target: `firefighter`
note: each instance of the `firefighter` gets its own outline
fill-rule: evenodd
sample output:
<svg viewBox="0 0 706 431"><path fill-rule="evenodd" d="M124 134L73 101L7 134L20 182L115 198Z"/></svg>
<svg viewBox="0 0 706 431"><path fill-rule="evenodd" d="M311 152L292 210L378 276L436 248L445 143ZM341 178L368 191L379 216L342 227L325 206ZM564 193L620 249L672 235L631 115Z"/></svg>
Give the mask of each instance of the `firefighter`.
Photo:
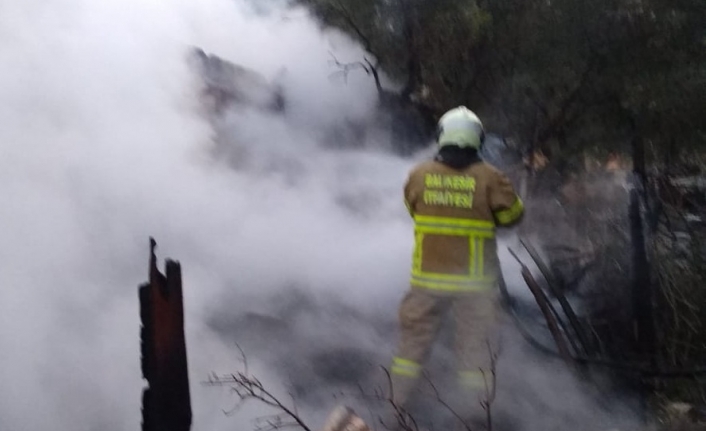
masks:
<svg viewBox="0 0 706 431"><path fill-rule="evenodd" d="M404 188L404 201L414 221L415 244L411 276L411 287L404 297L399 308L400 339L391 368L393 401L400 407L405 407L418 381L444 316L450 312L455 322L455 350L459 385L463 390L463 404L478 403L468 396L485 392L485 383L482 370L489 371L490 359L487 341L491 335L499 303L497 286L500 270L496 249L495 232L497 227L508 227L520 221L524 212L523 203L506 175L480 159L479 152L485 138L483 124L473 112L462 106L446 112L439 121L437 135L438 151L433 159L419 164L411 170Z"/></svg>

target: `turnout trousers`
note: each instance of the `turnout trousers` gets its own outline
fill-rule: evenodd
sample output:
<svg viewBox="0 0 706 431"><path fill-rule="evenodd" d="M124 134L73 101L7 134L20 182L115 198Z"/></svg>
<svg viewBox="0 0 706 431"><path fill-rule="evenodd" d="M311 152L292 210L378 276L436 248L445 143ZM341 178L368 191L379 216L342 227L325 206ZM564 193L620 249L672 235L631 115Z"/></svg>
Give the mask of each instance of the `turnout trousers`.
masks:
<svg viewBox="0 0 706 431"><path fill-rule="evenodd" d="M457 368L458 386L464 395L483 394L485 390L484 371L490 384L491 353L489 349L489 341L494 348L496 323L498 319L498 303L497 289L450 294L437 293L428 289L413 287L404 297L399 308L400 337L391 369L393 401L399 406L404 406L408 401L419 380L422 371L446 314L451 313L455 323L454 346Z"/></svg>

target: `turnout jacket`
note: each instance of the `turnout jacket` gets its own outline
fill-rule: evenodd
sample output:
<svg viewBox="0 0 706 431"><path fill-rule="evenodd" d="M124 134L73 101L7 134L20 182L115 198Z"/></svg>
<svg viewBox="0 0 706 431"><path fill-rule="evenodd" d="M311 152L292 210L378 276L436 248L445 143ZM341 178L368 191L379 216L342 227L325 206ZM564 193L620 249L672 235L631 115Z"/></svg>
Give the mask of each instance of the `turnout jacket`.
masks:
<svg viewBox="0 0 706 431"><path fill-rule="evenodd" d="M521 219L524 211L523 202L515 191L508 177L494 167L482 161L478 161L460 169L455 169L437 160L432 160L419 164L411 170L404 188L404 201L414 221L415 246L413 256L411 283L413 287L448 293L475 292L491 289L495 286L500 272L495 235L496 227L513 225Z"/></svg>

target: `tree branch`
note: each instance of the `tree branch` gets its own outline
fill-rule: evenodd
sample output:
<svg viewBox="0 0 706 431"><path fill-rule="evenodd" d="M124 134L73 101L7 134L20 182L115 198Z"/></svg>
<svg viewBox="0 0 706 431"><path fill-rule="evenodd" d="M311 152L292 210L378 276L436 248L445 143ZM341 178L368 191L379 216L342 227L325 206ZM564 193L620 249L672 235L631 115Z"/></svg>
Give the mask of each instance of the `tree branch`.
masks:
<svg viewBox="0 0 706 431"><path fill-rule="evenodd" d="M245 371L219 377L214 372L204 384L212 386L231 386L231 392L237 395L239 400L231 410L223 412L228 415L235 414L248 400L257 400L265 405L277 409L283 413L255 419L256 431L271 431L285 428L298 427L306 431L313 431L301 418L293 401L293 408L288 407L262 384L259 380L248 373L247 359L242 349L237 345L240 351Z"/></svg>
<svg viewBox="0 0 706 431"><path fill-rule="evenodd" d="M372 42L364 33L353 18L349 10L339 1L335 1L335 6L332 7L339 15L351 28L359 38L362 43L365 50L374 56L378 57L372 49Z"/></svg>

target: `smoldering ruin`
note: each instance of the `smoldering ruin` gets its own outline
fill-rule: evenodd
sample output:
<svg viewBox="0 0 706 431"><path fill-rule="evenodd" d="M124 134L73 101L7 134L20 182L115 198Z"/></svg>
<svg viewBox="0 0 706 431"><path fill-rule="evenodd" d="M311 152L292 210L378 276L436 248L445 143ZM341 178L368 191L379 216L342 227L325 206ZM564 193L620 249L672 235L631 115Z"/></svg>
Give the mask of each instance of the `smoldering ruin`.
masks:
<svg viewBox="0 0 706 431"><path fill-rule="evenodd" d="M194 430L252 429L255 419L271 412L252 402L233 415L223 414L239 401L228 391L200 384L212 374L237 373L246 355L250 369L276 394L297 404L301 416L316 428L338 403L353 405L372 425L385 402L359 394L386 386L385 373L395 344L397 304L407 285L411 225L400 199L401 185L412 163L432 155L435 114L433 89L426 87L402 97L406 89L364 60L371 55L349 35L320 25L306 8L253 10L253 2L216 0L171 3L119 2L84 3L68 0L58 5L24 2L8 5L0 20L7 37L0 40L1 149L0 192L11 203L0 210L2 269L0 299L0 371L7 388L0 395L0 429L123 430L139 428L141 380L137 285L145 279L146 238L156 237L161 255L180 260L183 270L184 326ZM500 234L501 257L508 294L498 375L497 424L516 430L588 428L598 431L644 429L647 410L643 394L656 388L681 393L683 381L699 375L700 349L692 347L704 316L692 305L700 300L698 263L702 256L704 189L702 170L635 163L623 154L590 155L565 164L515 138L491 134L482 157L507 172L527 201L527 219L519 230ZM645 337L635 337L636 316L644 302L634 288L634 236L644 231L655 289L658 353L657 367L644 354ZM507 247L528 267L555 311L560 336L569 340L570 365L557 354L556 340ZM453 367L451 331L445 331L432 356L431 375L441 386ZM579 323L572 326L557 295L569 303ZM519 238L537 248L532 257ZM685 408L699 422L698 408ZM540 270L537 260L545 262L549 277Z"/></svg>

